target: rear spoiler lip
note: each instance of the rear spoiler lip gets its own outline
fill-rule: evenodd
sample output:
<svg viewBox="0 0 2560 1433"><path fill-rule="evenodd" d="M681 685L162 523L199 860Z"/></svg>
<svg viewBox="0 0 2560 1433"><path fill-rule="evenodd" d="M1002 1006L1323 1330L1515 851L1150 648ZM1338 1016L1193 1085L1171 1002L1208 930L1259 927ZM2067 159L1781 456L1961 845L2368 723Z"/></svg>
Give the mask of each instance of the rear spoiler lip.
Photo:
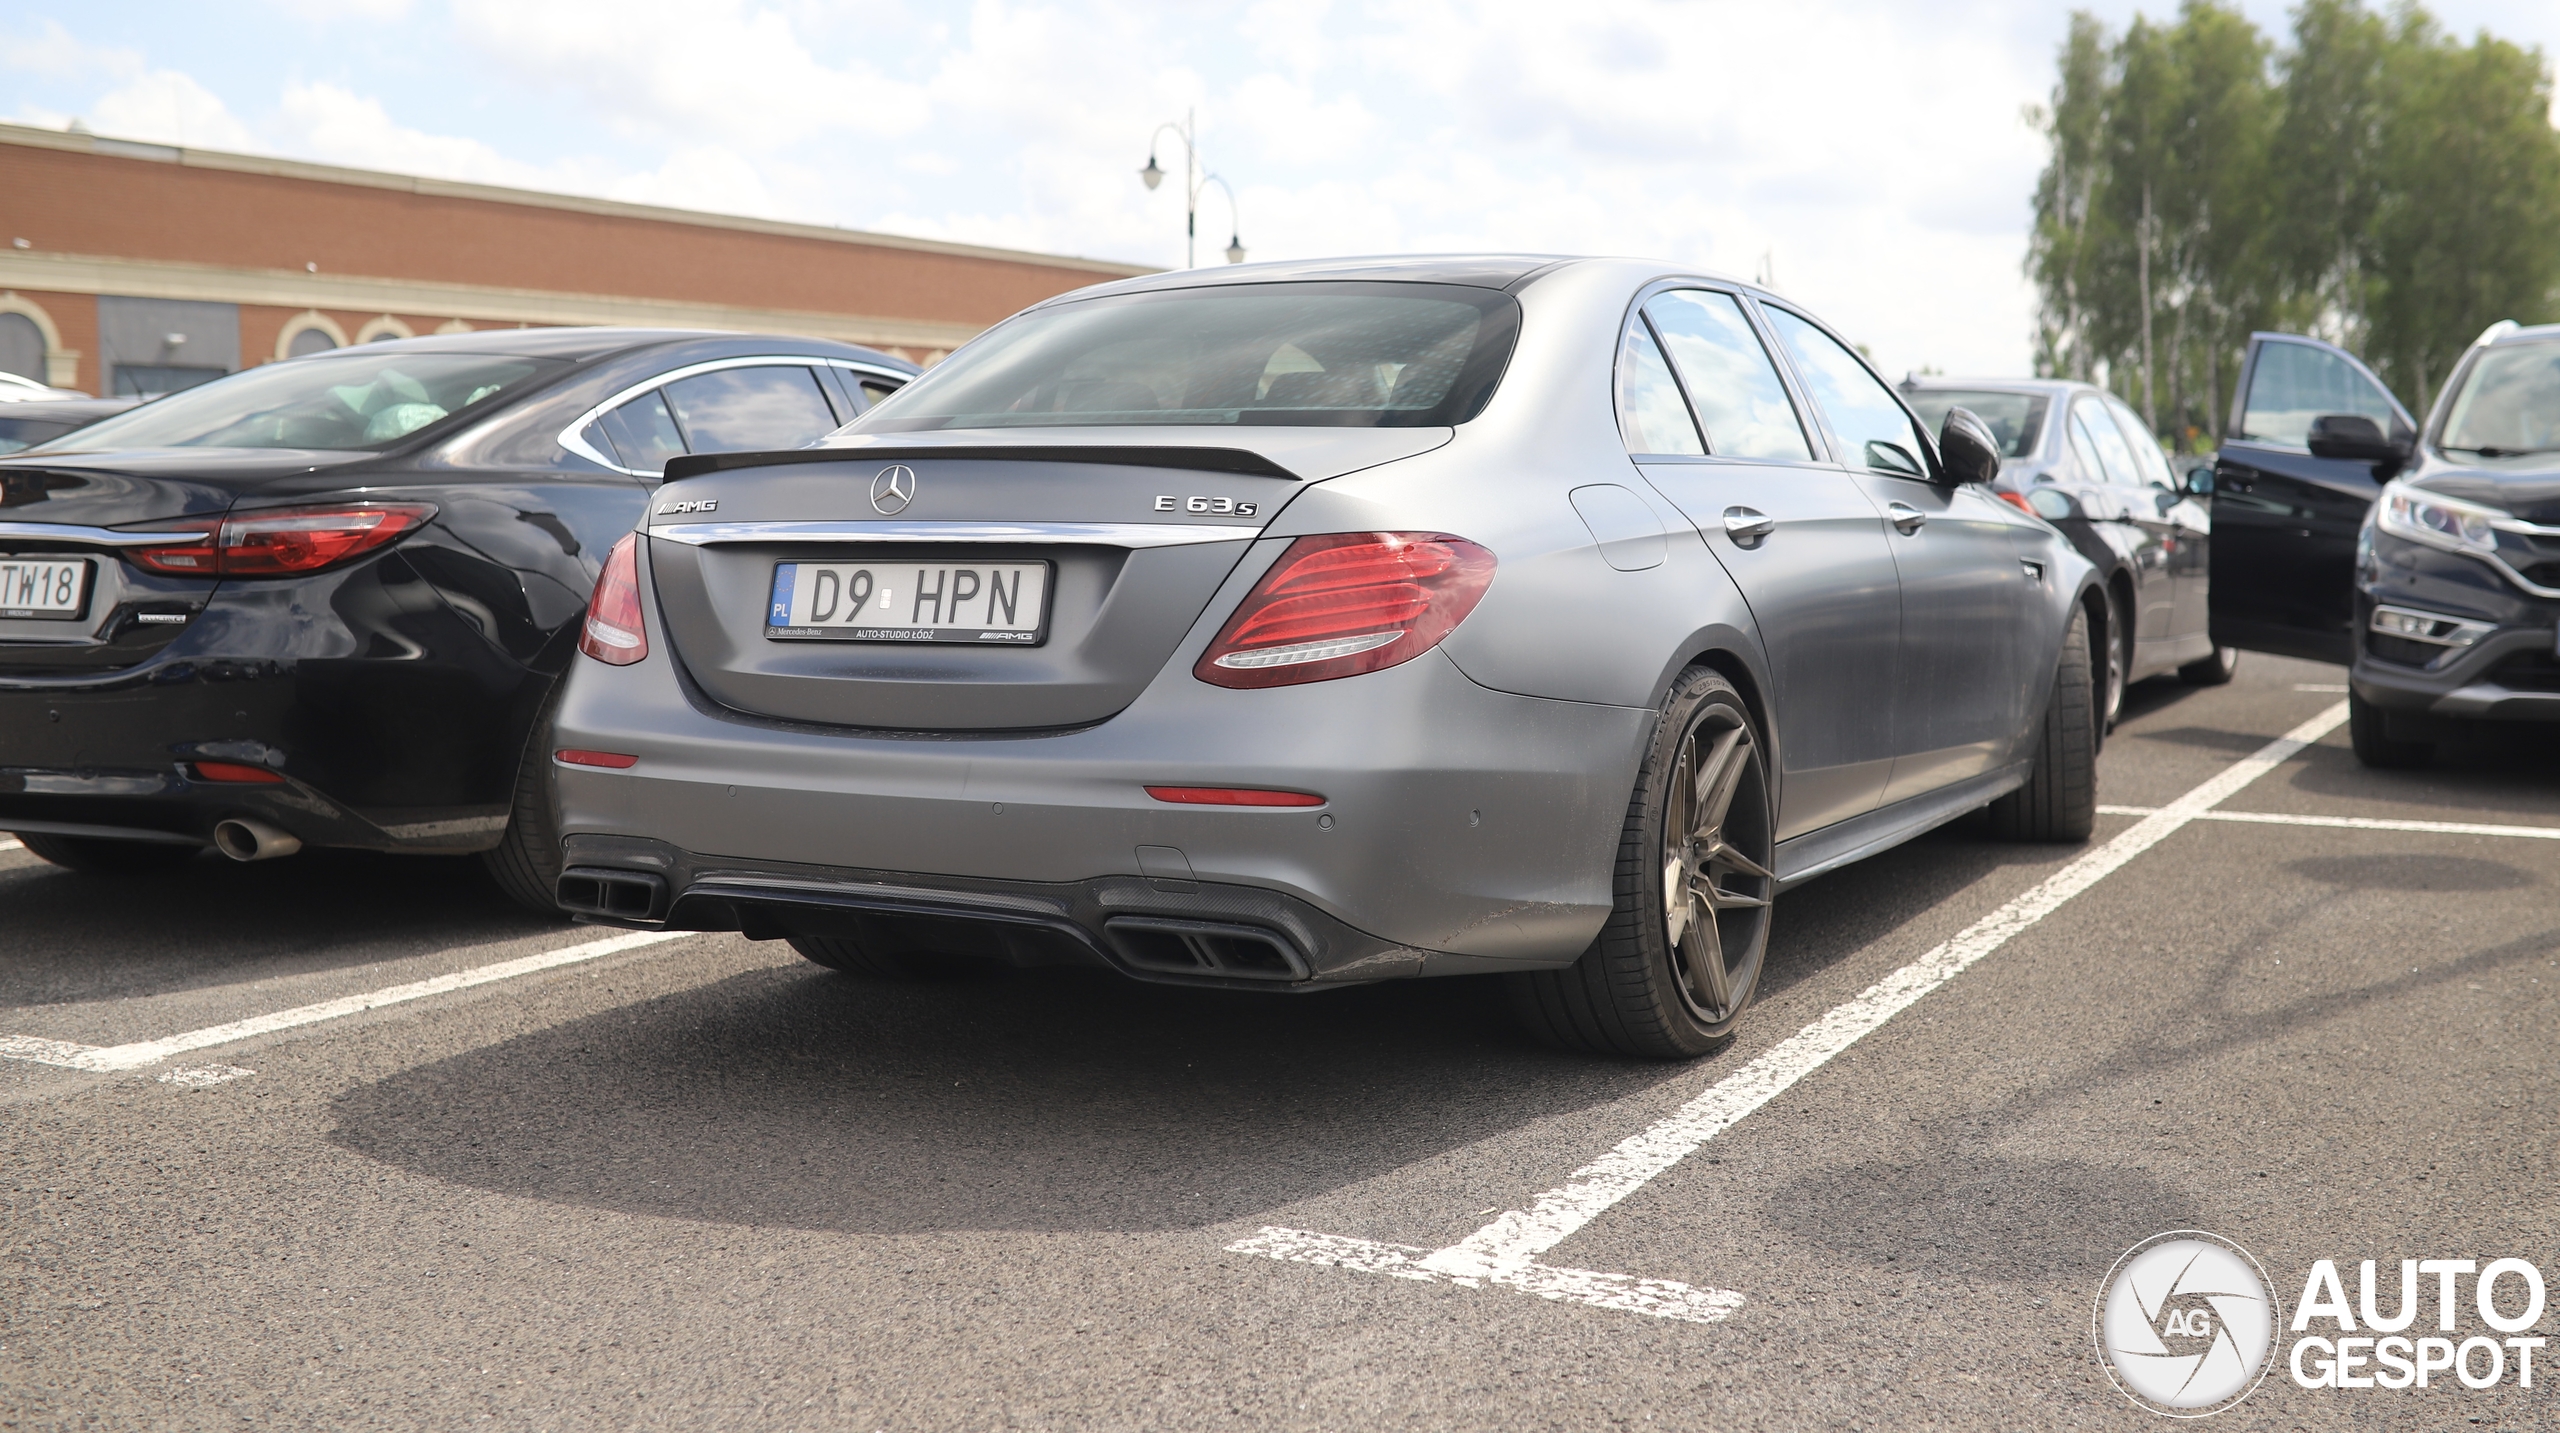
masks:
<svg viewBox="0 0 2560 1433"><path fill-rule="evenodd" d="M958 446L928 445L899 447L886 446L853 448L808 448L776 451L692 454L672 458L665 467L664 482L673 482L719 472L749 468L814 463L900 462L933 459L1058 462L1182 469L1301 481L1305 479L1261 454L1244 449L1189 446L1010 445Z"/></svg>

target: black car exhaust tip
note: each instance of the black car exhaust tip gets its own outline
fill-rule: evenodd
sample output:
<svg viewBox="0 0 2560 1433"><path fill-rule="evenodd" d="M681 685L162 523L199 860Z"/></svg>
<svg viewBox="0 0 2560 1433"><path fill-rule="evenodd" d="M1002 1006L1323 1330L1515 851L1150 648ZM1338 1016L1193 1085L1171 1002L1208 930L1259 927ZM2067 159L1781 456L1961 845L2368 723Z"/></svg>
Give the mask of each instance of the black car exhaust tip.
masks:
<svg viewBox="0 0 2560 1433"><path fill-rule="evenodd" d="M1105 932L1118 955L1130 966L1158 975L1209 976L1280 982L1308 980L1313 972L1289 938L1269 928L1154 917L1117 917L1105 922Z"/></svg>
<svg viewBox="0 0 2560 1433"><path fill-rule="evenodd" d="M213 829L213 844L225 856L235 861L249 862L288 856L299 851L303 844L299 838L268 823L245 817L232 817L218 822Z"/></svg>
<svg viewBox="0 0 2560 1433"><path fill-rule="evenodd" d="M556 887L556 901L565 912L619 921L650 921L658 918L663 910L667 886L663 877L651 873L608 868L576 867L563 870Z"/></svg>

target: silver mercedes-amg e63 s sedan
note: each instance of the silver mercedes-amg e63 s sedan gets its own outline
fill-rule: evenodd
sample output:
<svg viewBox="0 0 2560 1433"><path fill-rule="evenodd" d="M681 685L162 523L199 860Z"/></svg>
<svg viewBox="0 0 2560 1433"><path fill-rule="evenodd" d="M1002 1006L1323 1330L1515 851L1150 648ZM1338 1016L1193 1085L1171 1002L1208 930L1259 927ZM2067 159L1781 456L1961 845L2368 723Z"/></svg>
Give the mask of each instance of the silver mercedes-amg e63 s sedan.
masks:
<svg viewBox="0 0 2560 1433"><path fill-rule="evenodd" d="M2091 658L2107 610L2088 565L2052 527L1983 493L1998 464L1988 430L1959 409L1935 439L1844 341L1793 304L1749 286L1650 261L1482 256L1274 264L1119 281L1050 300L1000 325L815 449L675 459L644 523L605 564L554 735L565 908L597 923L781 937L819 964L882 977L971 962L1100 964L1145 980L1297 991L1404 977L1504 973L1531 1028L1574 1048L1678 1059L1719 1049L1756 991L1778 892L1987 805L1992 829L2025 840L2082 840L2094 818Z"/></svg>

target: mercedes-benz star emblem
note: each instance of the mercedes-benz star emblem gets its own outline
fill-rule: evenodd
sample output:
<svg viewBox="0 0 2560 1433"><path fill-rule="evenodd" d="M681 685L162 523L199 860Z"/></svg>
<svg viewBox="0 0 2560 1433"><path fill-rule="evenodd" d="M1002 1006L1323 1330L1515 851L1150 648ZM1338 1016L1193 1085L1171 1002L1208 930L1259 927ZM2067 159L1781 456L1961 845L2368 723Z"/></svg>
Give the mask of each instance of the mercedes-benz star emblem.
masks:
<svg viewBox="0 0 2560 1433"><path fill-rule="evenodd" d="M883 515L894 515L905 509L913 499L917 488L917 479L912 469L904 465L893 465L880 471L872 482L870 499L873 507Z"/></svg>

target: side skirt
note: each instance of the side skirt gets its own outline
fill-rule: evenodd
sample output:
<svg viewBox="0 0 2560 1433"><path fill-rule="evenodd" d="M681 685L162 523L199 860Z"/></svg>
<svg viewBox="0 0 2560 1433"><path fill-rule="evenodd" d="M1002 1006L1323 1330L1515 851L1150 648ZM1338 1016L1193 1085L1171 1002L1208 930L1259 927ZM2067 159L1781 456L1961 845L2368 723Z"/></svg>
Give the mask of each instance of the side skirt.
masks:
<svg viewBox="0 0 2560 1433"><path fill-rule="evenodd" d="M1779 891L1784 892L1824 874L1907 841L1947 823L2025 784L2033 768L2030 759L1783 841L1775 849Z"/></svg>

